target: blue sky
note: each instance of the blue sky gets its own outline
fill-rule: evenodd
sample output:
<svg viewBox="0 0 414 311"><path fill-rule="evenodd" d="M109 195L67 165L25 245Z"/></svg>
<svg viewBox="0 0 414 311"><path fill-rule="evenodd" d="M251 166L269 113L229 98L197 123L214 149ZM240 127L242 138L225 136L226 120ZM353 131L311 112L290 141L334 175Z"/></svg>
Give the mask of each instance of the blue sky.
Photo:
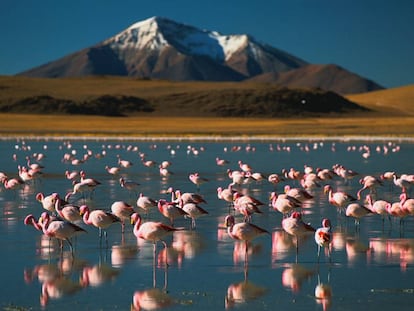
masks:
<svg viewBox="0 0 414 311"><path fill-rule="evenodd" d="M39 0L1 0L0 7L0 75L11 75L32 68L95 44L116 34L136 22L154 16L162 16L203 29L214 30L224 34L234 34L247 33L262 41L314 64L336 64L387 87L397 87L414 83L414 1L410 0L237 0L210 0L206 1L188 0Z"/></svg>

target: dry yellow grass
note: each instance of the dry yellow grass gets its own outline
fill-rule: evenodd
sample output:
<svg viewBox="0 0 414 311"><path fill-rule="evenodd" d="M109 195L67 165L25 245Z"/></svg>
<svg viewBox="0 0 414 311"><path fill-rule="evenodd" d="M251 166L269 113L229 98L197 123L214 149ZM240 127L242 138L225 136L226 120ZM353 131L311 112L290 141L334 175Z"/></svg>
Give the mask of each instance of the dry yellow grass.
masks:
<svg viewBox="0 0 414 311"><path fill-rule="evenodd" d="M378 91L360 94L346 96L348 99L366 107L376 110L381 111L387 114L394 115L407 115L414 116L414 85L410 85L402 87Z"/></svg>
<svg viewBox="0 0 414 311"><path fill-rule="evenodd" d="M279 119L205 118L127 117L71 116L30 115L0 114L0 124L1 122L0 136L94 136L117 137L150 137L154 136L187 137L201 137L205 136L220 137L240 136L245 137L301 137L364 136L414 137L414 117L400 118L341 118Z"/></svg>
<svg viewBox="0 0 414 311"><path fill-rule="evenodd" d="M72 116L0 114L0 136L33 136L46 135L51 136L74 135L119 137L172 136L186 137L191 136L211 136L215 137L246 136L288 137L297 136L316 136L320 137L343 136L376 136L399 137L414 137L414 86L347 96L350 100L377 111L369 117L365 114L356 115L340 118L266 119L242 118L201 118L135 117ZM36 79L17 77L0 77L0 101L6 101L11 98L21 98L38 95L47 95L63 98L80 99L103 94L118 94L147 97L174 93L223 89L230 88L234 89L247 87L264 88L269 86L265 84L223 83L149 81L118 77L98 77L67 79Z"/></svg>

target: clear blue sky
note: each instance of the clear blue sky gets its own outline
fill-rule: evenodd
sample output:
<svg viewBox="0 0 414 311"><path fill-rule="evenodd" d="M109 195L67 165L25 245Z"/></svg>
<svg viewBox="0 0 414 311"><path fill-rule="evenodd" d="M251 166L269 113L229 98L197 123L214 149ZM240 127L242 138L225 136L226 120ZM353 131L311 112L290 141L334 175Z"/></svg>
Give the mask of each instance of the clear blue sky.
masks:
<svg viewBox="0 0 414 311"><path fill-rule="evenodd" d="M247 33L262 41L314 64L323 64L334 63L387 87L393 87L414 84L414 0L227 0L144 0L2 0L0 4L0 75L11 75L32 68L95 44L116 34L136 22L154 16L160 16L207 30L215 30L223 34Z"/></svg>

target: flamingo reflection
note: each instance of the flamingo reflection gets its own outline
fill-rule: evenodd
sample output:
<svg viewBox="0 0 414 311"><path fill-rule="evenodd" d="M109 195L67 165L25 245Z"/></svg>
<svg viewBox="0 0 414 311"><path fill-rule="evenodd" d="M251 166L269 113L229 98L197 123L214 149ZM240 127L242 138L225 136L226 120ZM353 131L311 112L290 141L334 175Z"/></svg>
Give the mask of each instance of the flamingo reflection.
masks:
<svg viewBox="0 0 414 311"><path fill-rule="evenodd" d="M309 269L302 265L295 263L296 264L291 264L287 266L287 268L283 271L282 276L282 285L292 290L292 292L296 293L300 291L303 281L307 280L308 279L315 273L314 271Z"/></svg>
<svg viewBox="0 0 414 311"><path fill-rule="evenodd" d="M164 284L162 289L157 288L156 281L156 260L153 256L153 262L152 266L153 272L153 287L145 290L138 290L134 292L133 297L133 301L131 305L131 311L146 310L155 310L165 308L174 305L176 302L174 298L169 295L167 290L168 282L168 270L166 267L164 270ZM163 249L167 252L167 247ZM161 257L161 251L159 255Z"/></svg>
<svg viewBox="0 0 414 311"><path fill-rule="evenodd" d="M24 279L27 284L31 283L36 277L41 285L40 305L44 307L47 305L50 299L59 299L65 296L72 295L81 290L82 288L81 284L70 277L75 270L78 270L83 261L79 260L75 260L70 252L65 252L60 261L56 264L49 263L36 266L32 269L26 269L24 272Z"/></svg>
<svg viewBox="0 0 414 311"><path fill-rule="evenodd" d="M267 289L264 287L255 284L248 280L248 265L245 265L244 272L244 280L237 283L233 283L228 286L227 293L225 299L225 308L228 309L235 307L239 305L245 304L257 299L267 293Z"/></svg>
<svg viewBox="0 0 414 311"><path fill-rule="evenodd" d="M272 232L272 262L280 261L288 257L290 251L296 248L295 242L294 241L294 237L285 233L286 232L279 230L275 230L277 231Z"/></svg>
<svg viewBox="0 0 414 311"><path fill-rule="evenodd" d="M326 283L322 283L320 277L319 270L318 273L318 282L315 288L315 296L317 304L321 304L323 309L323 311L327 311L331 306L332 293L332 289L329 283L330 283L330 271L328 272L327 281Z"/></svg>
<svg viewBox="0 0 414 311"><path fill-rule="evenodd" d="M82 274L80 278L80 285L83 287L87 287L89 286L94 287L98 287L107 282L115 279L120 273L119 269L112 267L104 262L100 262L93 266L87 266L83 268Z"/></svg>
<svg viewBox="0 0 414 311"><path fill-rule="evenodd" d="M235 240L239 240L244 242L245 246L245 250L244 254L245 258L245 265L247 265L248 259L248 250L250 242L254 239L262 235L266 234L270 234L268 231L255 225L251 223L245 222L235 224L234 216L228 215L225 219L225 223L227 228L227 232L229 236Z"/></svg>
<svg viewBox="0 0 414 311"><path fill-rule="evenodd" d="M379 263L392 264L399 264L402 271L406 271L408 264L414 264L414 242L410 239L397 239L375 238L371 238L369 242L369 247L372 252L372 260Z"/></svg>

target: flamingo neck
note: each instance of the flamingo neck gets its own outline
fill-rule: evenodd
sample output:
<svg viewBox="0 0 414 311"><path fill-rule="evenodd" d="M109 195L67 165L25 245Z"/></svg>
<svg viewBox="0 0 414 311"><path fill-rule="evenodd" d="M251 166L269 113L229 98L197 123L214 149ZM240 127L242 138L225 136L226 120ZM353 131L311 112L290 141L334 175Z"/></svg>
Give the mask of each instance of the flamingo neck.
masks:
<svg viewBox="0 0 414 311"><path fill-rule="evenodd" d="M90 213L89 209L86 209L86 210L83 216L83 220L85 224L91 225L92 223L93 222L89 220L89 217Z"/></svg>
<svg viewBox="0 0 414 311"><path fill-rule="evenodd" d="M139 229L141 225L142 221L142 218L140 217L139 216L134 226L133 231L134 235L138 237L139 235Z"/></svg>

